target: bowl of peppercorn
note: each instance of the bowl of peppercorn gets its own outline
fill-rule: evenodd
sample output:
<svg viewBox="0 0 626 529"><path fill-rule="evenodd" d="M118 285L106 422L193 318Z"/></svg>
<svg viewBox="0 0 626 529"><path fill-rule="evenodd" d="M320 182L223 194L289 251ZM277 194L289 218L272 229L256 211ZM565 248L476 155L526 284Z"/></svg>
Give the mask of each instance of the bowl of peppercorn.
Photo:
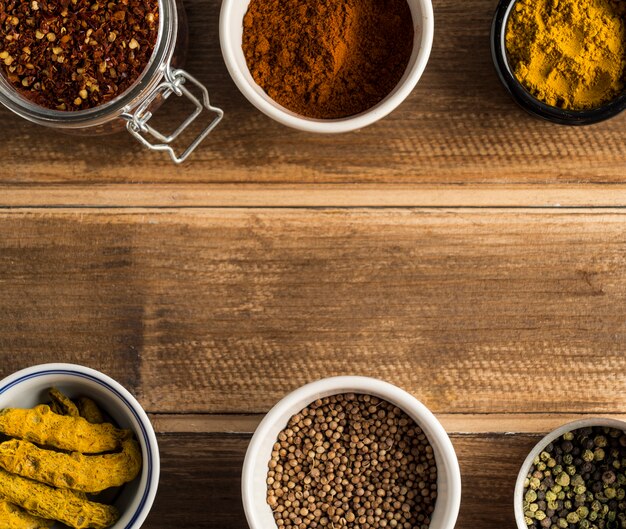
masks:
<svg viewBox="0 0 626 529"><path fill-rule="evenodd" d="M432 0L345 0L339 3L325 0L299 0L287 2L280 0L223 0L220 18L220 42L225 63L234 82L245 97L263 113L284 125L309 132L328 133L347 132L365 127L388 115L408 97L417 84L428 62L433 42L434 21Z"/></svg>
<svg viewBox="0 0 626 529"><path fill-rule="evenodd" d="M555 430L542 439L528 455L519 473L515 490L515 515L518 529L619 529L626 528L626 423L618 420L598 418L577 421L565 425Z"/></svg>
<svg viewBox="0 0 626 529"><path fill-rule="evenodd" d="M242 473L242 500L250 529L297 529L332 527L368 529L389 528L434 529L453 529L460 508L461 482L459 465L450 439L434 415L412 395L386 382L366 377L346 376L324 379L304 386L283 398L265 417L257 429L247 450Z"/></svg>

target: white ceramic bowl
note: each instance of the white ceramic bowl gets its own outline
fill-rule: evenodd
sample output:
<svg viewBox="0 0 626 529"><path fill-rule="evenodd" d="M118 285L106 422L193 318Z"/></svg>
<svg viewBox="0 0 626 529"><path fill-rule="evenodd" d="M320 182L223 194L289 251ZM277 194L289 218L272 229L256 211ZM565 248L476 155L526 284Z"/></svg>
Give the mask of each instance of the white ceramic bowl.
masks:
<svg viewBox="0 0 626 529"><path fill-rule="evenodd" d="M514 493L514 509L516 522L518 529L529 529L524 520L523 504L524 486L525 480L536 456L540 454L546 446L568 432L587 427L608 427L626 431L626 422L618 420L606 418L592 418L571 422L560 427L548 434L538 443L537 443L524 462L519 472Z"/></svg>
<svg viewBox="0 0 626 529"><path fill-rule="evenodd" d="M272 448L279 434L286 426L290 418L315 400L332 395L344 393L368 394L385 400L399 407L421 427L433 448L438 472L438 494L434 512L431 519L430 529L453 529L458 515L461 497L461 481L459 465L452 443L442 426L431 412L413 396L397 387L385 382L367 377L346 376L324 379L304 386L285 397L270 410L258 427L249 445L244 462L242 476L242 501L250 529L273 529L277 528L271 509L266 501L268 464L271 458Z"/></svg>
<svg viewBox="0 0 626 529"><path fill-rule="evenodd" d="M30 408L48 401L47 391L52 385L71 397L83 395L92 398L115 422L119 427L133 430L141 447L143 459L143 464L140 476L122 488L114 502L121 514L119 521L110 529L136 529L141 527L152 506L158 486L160 467L159 451L155 434L147 415L133 396L117 382L100 372L79 365L57 363L39 365L22 370L0 381L0 409L12 407L17 408Z"/></svg>
<svg viewBox="0 0 626 529"><path fill-rule="evenodd" d="M425 68L431 53L434 31L434 18L431 0L407 0L411 10L415 31L414 46L407 70L394 90L383 100L371 109L357 115L340 119L325 120L306 118L283 107L271 99L255 82L248 68L242 48L243 22L250 0L223 0L220 18L220 43L226 65L236 85L247 99L262 112L282 124L304 131L322 133L342 133L366 127L389 114L405 100L415 87Z"/></svg>

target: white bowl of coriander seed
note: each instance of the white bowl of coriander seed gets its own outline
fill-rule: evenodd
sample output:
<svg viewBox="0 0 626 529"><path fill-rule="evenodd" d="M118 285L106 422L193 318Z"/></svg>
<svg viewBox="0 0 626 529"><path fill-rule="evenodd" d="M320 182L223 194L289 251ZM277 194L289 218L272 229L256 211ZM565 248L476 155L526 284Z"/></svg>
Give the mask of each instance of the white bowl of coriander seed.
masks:
<svg viewBox="0 0 626 529"><path fill-rule="evenodd" d="M515 518L518 529L620 529L626 527L626 422L607 418L592 418L572 422L558 428L547 435L534 447L522 465L517 480L514 495Z"/></svg>
<svg viewBox="0 0 626 529"><path fill-rule="evenodd" d="M250 529L313 529L325 527L371 529L453 529L459 512L461 493L461 479L458 461L450 439L434 415L412 395L389 383L367 377L345 376L323 379L304 386L283 398L265 417L256 430L247 451L242 472L242 501Z"/></svg>

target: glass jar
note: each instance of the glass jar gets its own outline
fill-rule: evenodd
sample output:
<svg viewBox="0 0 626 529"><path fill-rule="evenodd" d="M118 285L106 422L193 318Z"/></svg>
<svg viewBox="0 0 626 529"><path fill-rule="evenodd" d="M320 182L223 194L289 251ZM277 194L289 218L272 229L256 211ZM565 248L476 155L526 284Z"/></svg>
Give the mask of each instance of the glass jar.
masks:
<svg viewBox="0 0 626 529"><path fill-rule="evenodd" d="M210 104L208 91L199 81L180 68L185 59L187 47L187 22L182 2L175 0L159 0L159 30L156 44L150 61L135 83L124 92L105 104L89 109L77 111L62 111L49 109L35 104L20 94L1 73L0 76L0 102L16 114L34 123L53 128L62 132L86 135L114 133L124 128L143 145L151 150L167 152L175 163L182 163L216 126L223 117L223 111ZM168 135L164 135L149 124L153 114L171 95L188 98L195 107L193 113L185 118L175 131ZM207 111L215 117L191 142L182 153L177 154L172 144L195 119Z"/></svg>

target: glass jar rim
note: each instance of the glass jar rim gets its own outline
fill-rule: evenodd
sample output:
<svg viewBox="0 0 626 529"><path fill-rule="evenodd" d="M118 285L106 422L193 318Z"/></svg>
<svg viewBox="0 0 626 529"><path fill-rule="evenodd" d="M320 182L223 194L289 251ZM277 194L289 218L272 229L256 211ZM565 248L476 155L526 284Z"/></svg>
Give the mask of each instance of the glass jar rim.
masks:
<svg viewBox="0 0 626 529"><path fill-rule="evenodd" d="M178 16L175 0L158 0L159 6L159 29L156 44L148 64L135 82L126 90L107 103L88 109L77 111L63 111L47 108L33 103L19 93L1 73L0 76L0 103L25 119L42 124L52 124L56 127L67 128L73 128L98 125L120 116L127 110L133 108L149 90L153 89L163 76L173 54L177 37L178 25Z"/></svg>

